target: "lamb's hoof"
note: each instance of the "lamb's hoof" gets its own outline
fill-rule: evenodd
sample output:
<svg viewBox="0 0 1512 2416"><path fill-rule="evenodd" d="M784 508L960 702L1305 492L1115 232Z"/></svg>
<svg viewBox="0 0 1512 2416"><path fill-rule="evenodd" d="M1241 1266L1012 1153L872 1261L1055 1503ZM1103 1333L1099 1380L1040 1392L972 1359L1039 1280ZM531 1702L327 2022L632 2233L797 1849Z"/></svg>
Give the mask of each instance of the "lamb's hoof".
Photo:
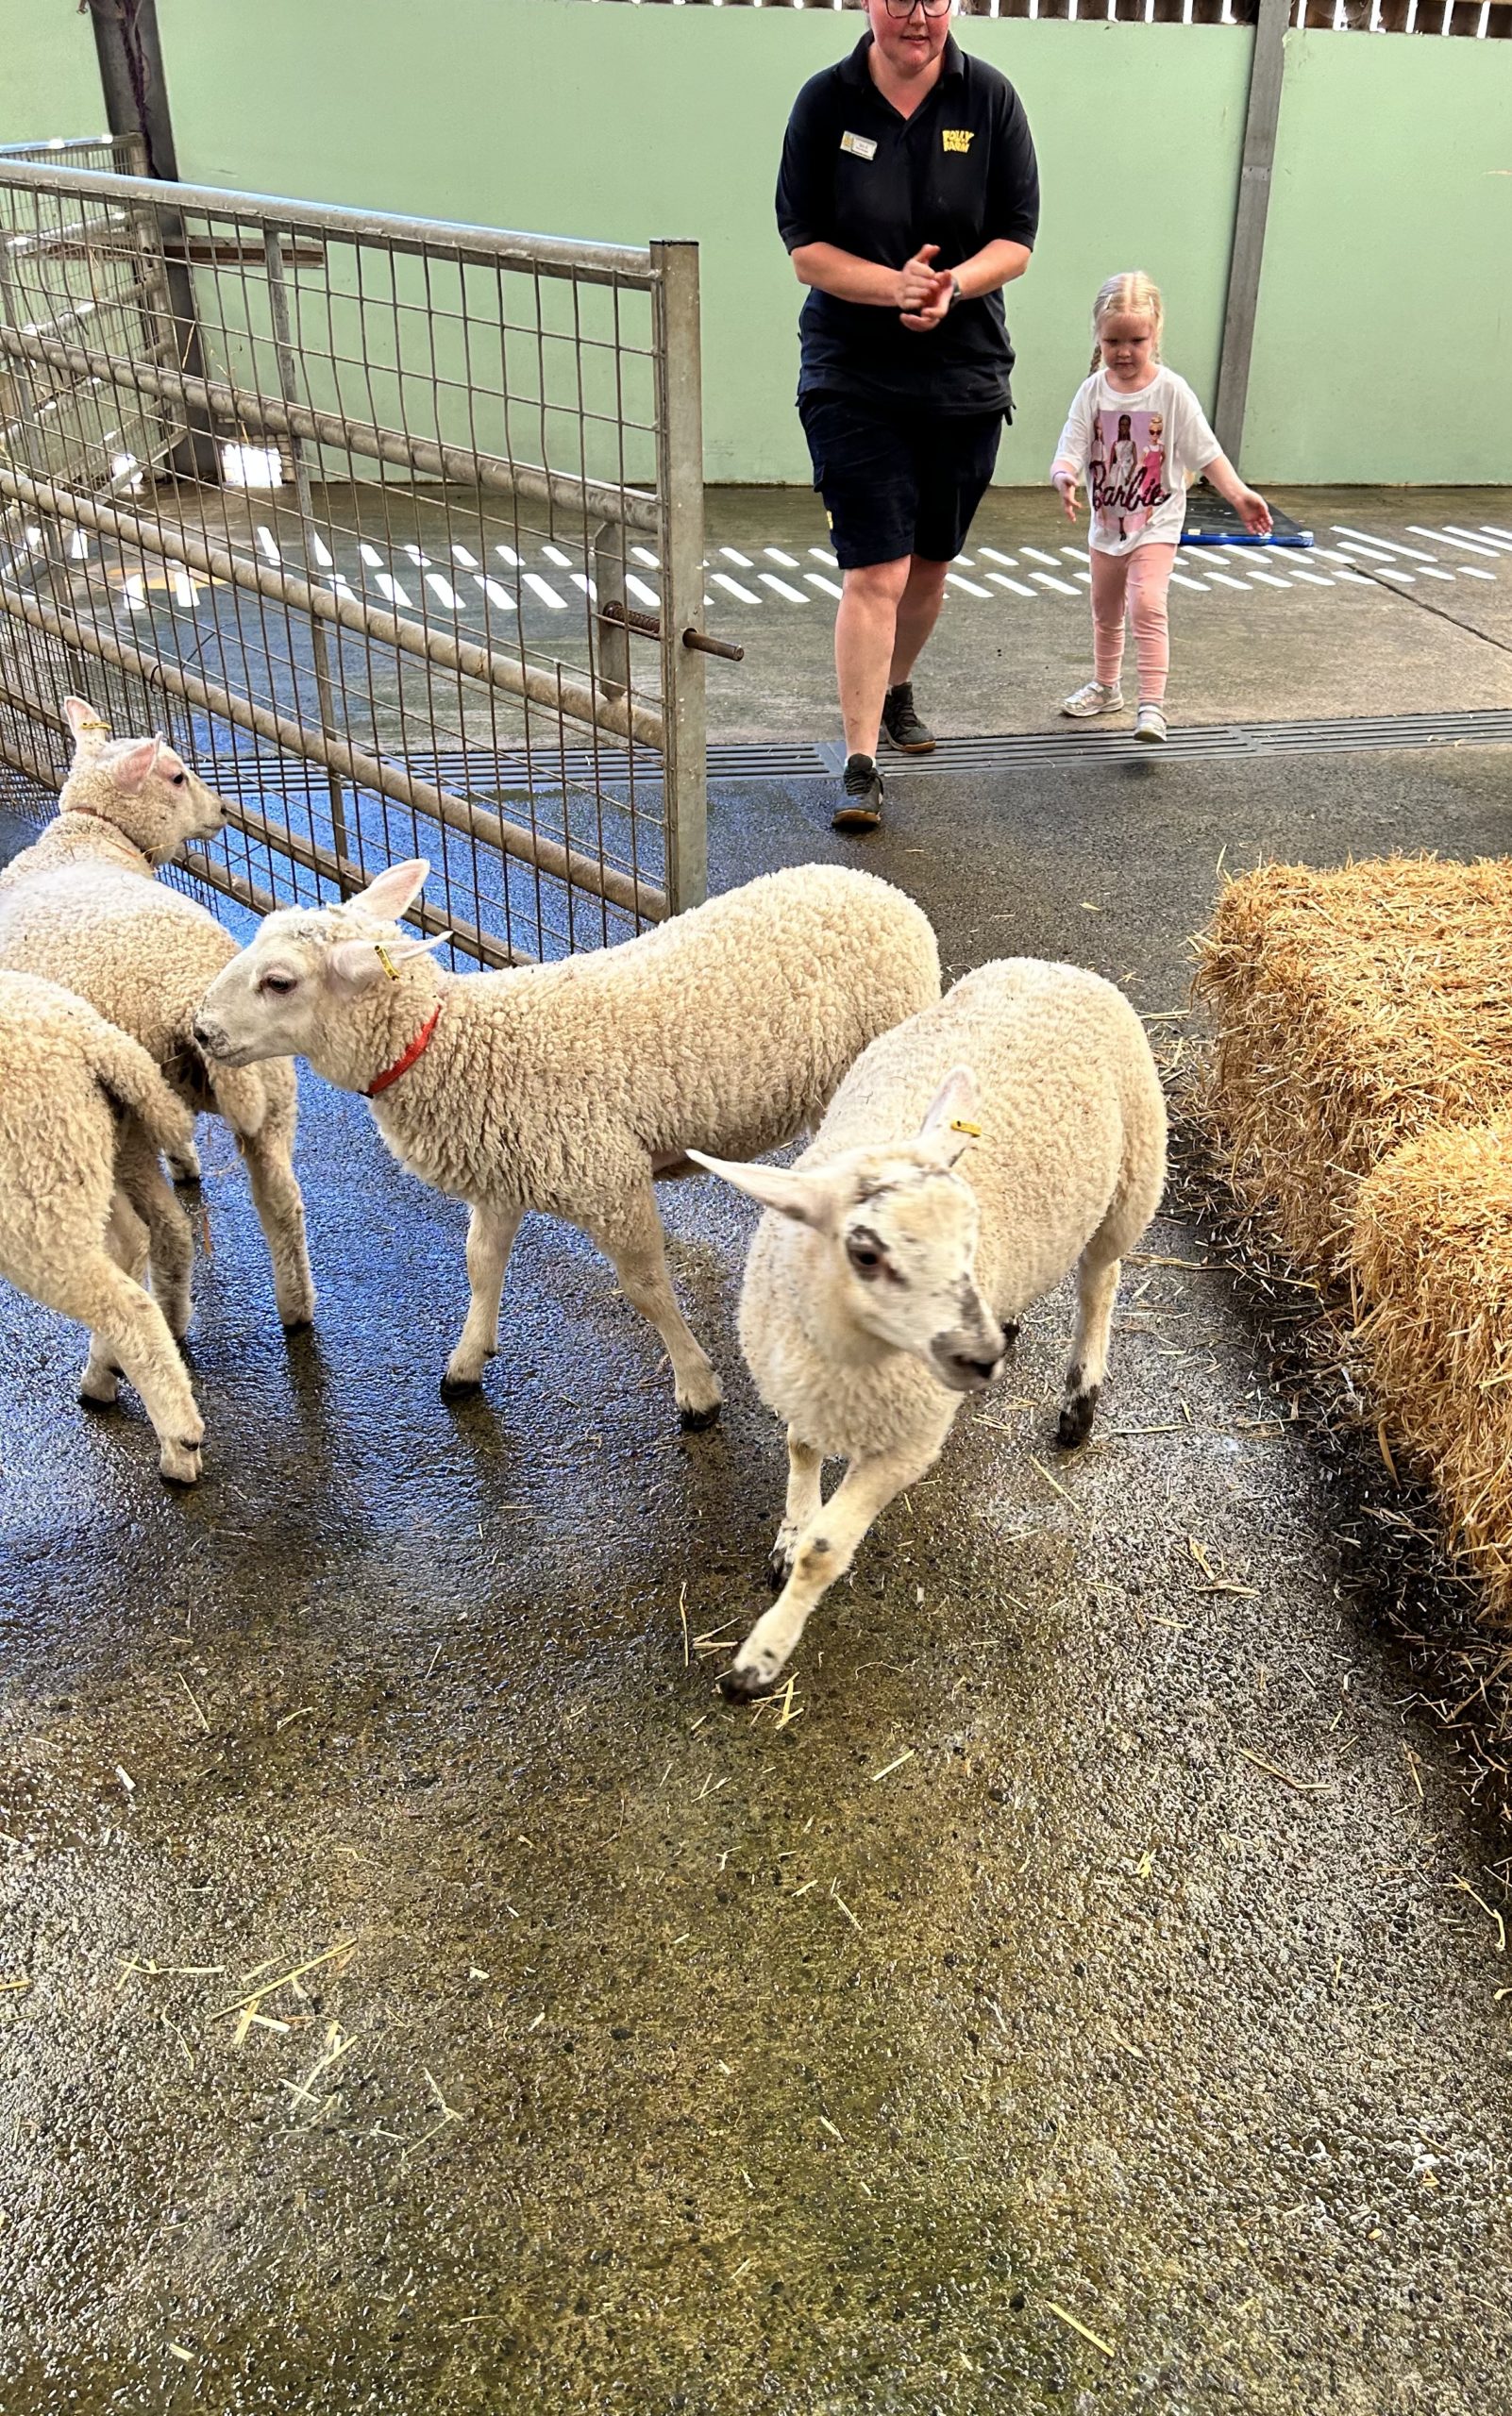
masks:
<svg viewBox="0 0 1512 2416"><path fill-rule="evenodd" d="M728 1703L737 1704L751 1702L771 1694L779 1684L781 1673L775 1670L769 1674L755 1667L744 1669L735 1664L721 1673L717 1682L720 1693Z"/></svg>
<svg viewBox="0 0 1512 2416"><path fill-rule="evenodd" d="M201 1448L198 1443L184 1441L162 1441L160 1454L160 1474L166 1484L186 1488L196 1484L201 1476Z"/></svg>
<svg viewBox="0 0 1512 2416"><path fill-rule="evenodd" d="M449 1401L461 1400L476 1395L481 1391L481 1377L458 1377L448 1368L441 1378L440 1388L442 1399Z"/></svg>
<svg viewBox="0 0 1512 2416"><path fill-rule="evenodd" d="M717 1401L704 1410L680 1405L679 1410L680 1424L683 1432L691 1433L706 1431L715 1423L719 1417L722 1403Z"/></svg>
<svg viewBox="0 0 1512 2416"><path fill-rule="evenodd" d="M1001 1330L1004 1351L1010 1350L1016 1345L1020 1334L1020 1324L1016 1321L1002 1323Z"/></svg>
<svg viewBox="0 0 1512 2416"><path fill-rule="evenodd" d="M87 1386L82 1383L77 1396L80 1406L91 1412L103 1413L116 1407L118 1399L118 1379L113 1371L98 1378L91 1378Z"/></svg>
<svg viewBox="0 0 1512 2416"><path fill-rule="evenodd" d="M201 1181L201 1166L196 1151L192 1149L184 1153L170 1153L167 1162L172 1179L176 1186L186 1187L197 1185Z"/></svg>
<svg viewBox="0 0 1512 2416"><path fill-rule="evenodd" d="M780 1589L786 1585L792 1573L794 1563L792 1552L780 1541L769 1553L766 1565L768 1580L773 1589Z"/></svg>
<svg viewBox="0 0 1512 2416"><path fill-rule="evenodd" d="M286 1333L298 1332L313 1324L318 1296L307 1273L295 1277L284 1285L275 1284L275 1296L279 1323Z"/></svg>
<svg viewBox="0 0 1512 2416"><path fill-rule="evenodd" d="M1057 1445L1064 1450L1077 1449L1086 1441L1092 1428L1100 1387L1095 1385L1067 1399L1061 1411L1057 1430Z"/></svg>

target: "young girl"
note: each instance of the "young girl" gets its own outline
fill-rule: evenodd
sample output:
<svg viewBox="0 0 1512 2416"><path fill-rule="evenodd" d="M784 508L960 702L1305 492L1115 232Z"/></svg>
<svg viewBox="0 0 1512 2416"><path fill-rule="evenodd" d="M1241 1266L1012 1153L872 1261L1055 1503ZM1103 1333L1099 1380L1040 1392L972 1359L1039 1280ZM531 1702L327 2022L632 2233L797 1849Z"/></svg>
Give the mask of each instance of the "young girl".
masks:
<svg viewBox="0 0 1512 2416"><path fill-rule="evenodd" d="M1063 713L1080 719L1121 711L1120 677L1126 604L1134 627L1140 677L1134 736L1157 744L1168 736L1164 701L1168 663L1167 590L1184 518L1186 481L1201 473L1232 504L1252 534L1268 534L1272 521L1265 499L1245 485L1223 454L1189 385L1159 361L1163 309L1160 293L1144 272L1133 270L1108 279L1094 306L1092 371L1073 400L1050 473L1069 520L1077 518L1077 481L1087 473L1092 519L1089 537L1095 677L1064 701Z"/></svg>

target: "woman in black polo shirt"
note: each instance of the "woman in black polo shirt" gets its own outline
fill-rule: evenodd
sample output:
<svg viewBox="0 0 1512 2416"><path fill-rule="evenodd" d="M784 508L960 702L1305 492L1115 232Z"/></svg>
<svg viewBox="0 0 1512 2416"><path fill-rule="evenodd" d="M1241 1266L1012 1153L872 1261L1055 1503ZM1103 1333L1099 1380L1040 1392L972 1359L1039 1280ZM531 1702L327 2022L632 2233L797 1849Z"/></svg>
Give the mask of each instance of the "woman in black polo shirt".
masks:
<svg viewBox="0 0 1512 2416"><path fill-rule="evenodd" d="M798 94L787 127L777 195L778 223L799 279L812 290L802 310L798 407L844 579L834 644L848 760L835 828L862 831L881 825L882 785L874 762L881 730L904 752L928 752L935 742L915 711L909 675L940 611L948 564L960 548L992 473L1010 396L1013 360L1000 290L1027 268L1038 221L1038 178L1033 143L1018 95L1000 72L960 49L949 36L948 0L868 0L869 32L847 59L811 78Z"/></svg>

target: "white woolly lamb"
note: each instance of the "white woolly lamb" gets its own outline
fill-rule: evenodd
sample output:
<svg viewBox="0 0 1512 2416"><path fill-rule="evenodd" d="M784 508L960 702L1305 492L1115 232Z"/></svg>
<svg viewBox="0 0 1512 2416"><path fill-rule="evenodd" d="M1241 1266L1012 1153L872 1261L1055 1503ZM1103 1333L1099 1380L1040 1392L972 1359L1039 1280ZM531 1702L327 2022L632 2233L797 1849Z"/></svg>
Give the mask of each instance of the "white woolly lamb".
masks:
<svg viewBox="0 0 1512 2416"><path fill-rule="evenodd" d="M168 1204L182 1232L152 1225L153 1268L161 1304L133 1281L149 1254L139 1187L143 1167L161 1149L181 1149L192 1135L192 1121L143 1049L74 994L51 982L0 971L0 1272L32 1299L88 1326L93 1338L80 1397L95 1404L114 1401L118 1367L138 1389L159 1438L160 1473L173 1483L193 1484L199 1474L203 1425L173 1333L188 1323L190 1247L187 1224L169 1192Z"/></svg>
<svg viewBox="0 0 1512 2416"><path fill-rule="evenodd" d="M1077 1267L1080 1317L1057 1439L1067 1448L1085 1440L1103 1377L1120 1260L1153 1216L1164 1186L1166 1117L1160 1082L1135 1010L1110 982L1073 967L1021 959L994 962L966 976L939 1002L873 1043L843 1083L813 1144L790 1170L700 1162L765 1206L748 1261L739 1317L743 1351L764 1401L788 1426L789 1485L771 1568L784 1590L745 1640L720 1686L731 1700L748 1700L774 1686L824 1590L845 1572L881 1509L935 1464L963 1397L993 1381L1023 1310ZM835 1455L849 1465L827 1504L821 1495L822 1462ZM953 1168L966 1150L969 1180Z"/></svg>
<svg viewBox="0 0 1512 2416"><path fill-rule="evenodd" d="M41 875L75 865L93 870L105 864L143 878L171 861L187 840L212 836L224 826L225 805L160 737L113 741L107 724L84 699L66 697L63 707L75 740L75 753L55 816L36 842L11 859L0 873L0 891Z"/></svg>
<svg viewBox="0 0 1512 2416"><path fill-rule="evenodd" d="M525 1210L535 1209L577 1224L614 1264L624 1296L655 1325L669 1353L682 1423L706 1426L722 1400L718 1376L680 1314L669 1281L652 1177L685 1171L694 1146L741 1157L777 1148L817 1120L851 1062L876 1034L939 996L937 943L922 912L899 892L866 873L818 864L768 875L619 946L518 971L451 977L395 925L417 898L429 867L417 860L384 872L361 897L324 912L279 911L208 991L194 1032L216 1063L236 1065L297 1051L328 1081L371 1098L379 1130L400 1163L423 1180L469 1202L469 1313L442 1384L446 1393L474 1388L495 1349L507 1257Z"/></svg>
<svg viewBox="0 0 1512 2416"><path fill-rule="evenodd" d="M208 837L223 826L223 802L159 739L110 742L105 725L85 702L65 700L76 752L56 817L38 841L0 872L0 967L41 976L71 988L143 1045L191 1110L219 1114L231 1129L246 1165L255 1207L272 1259L278 1316L286 1328L309 1323L315 1299L306 1247L303 1203L292 1161L297 1109L296 1075L292 1063L210 1073L192 1037L193 1019L208 983L237 953L236 940L204 908L150 877L187 839ZM181 1177L198 1175L193 1142L173 1161Z"/></svg>

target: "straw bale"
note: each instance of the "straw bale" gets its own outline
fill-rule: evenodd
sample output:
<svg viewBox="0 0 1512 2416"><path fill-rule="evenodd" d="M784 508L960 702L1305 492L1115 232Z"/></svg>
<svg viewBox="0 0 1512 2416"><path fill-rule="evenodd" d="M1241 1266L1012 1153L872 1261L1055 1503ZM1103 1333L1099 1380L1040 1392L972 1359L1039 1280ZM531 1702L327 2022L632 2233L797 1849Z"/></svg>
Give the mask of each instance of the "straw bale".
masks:
<svg viewBox="0 0 1512 2416"><path fill-rule="evenodd" d="M1450 1541L1481 1581L1487 1611L1500 1624L1512 1623L1512 1114L1476 1127L1439 1126L1401 1147L1378 1166L1358 1191L1352 1262L1369 1307L1355 1338L1387 1436L1437 1486Z"/></svg>
<svg viewBox="0 0 1512 2416"><path fill-rule="evenodd" d="M1427 856L1391 858L1328 870L1271 864L1227 883L1201 949L1196 987L1213 1013L1216 1042L1194 1104L1238 1201L1302 1268L1328 1279L1346 1269L1357 1184L1400 1143L1437 1122L1478 1123L1512 1103L1512 861L1450 863Z"/></svg>

